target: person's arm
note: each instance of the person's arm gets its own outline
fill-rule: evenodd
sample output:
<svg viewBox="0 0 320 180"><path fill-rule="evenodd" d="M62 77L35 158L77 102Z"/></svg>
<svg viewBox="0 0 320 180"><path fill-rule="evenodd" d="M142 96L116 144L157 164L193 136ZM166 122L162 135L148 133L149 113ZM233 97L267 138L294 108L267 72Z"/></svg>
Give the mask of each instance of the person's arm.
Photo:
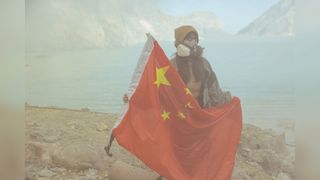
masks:
<svg viewBox="0 0 320 180"><path fill-rule="evenodd" d="M206 59L206 63L209 70L209 76L207 82L208 89L208 93L210 97L210 100L213 101L211 104L216 105L220 105L228 103L232 100L232 96L230 92L231 91L223 91L220 86L219 83L218 79L209 62Z"/></svg>

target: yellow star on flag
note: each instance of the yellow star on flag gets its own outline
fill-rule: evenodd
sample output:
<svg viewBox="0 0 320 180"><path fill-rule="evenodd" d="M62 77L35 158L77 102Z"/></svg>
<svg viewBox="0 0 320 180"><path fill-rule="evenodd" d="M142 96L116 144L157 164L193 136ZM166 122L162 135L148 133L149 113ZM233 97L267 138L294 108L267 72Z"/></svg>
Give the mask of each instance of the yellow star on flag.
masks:
<svg viewBox="0 0 320 180"><path fill-rule="evenodd" d="M170 66L166 66L161 68L156 68L156 81L153 83L156 84L159 89L160 84L166 85L170 86L171 85L170 83L165 76L165 74L168 70Z"/></svg>
<svg viewBox="0 0 320 180"><path fill-rule="evenodd" d="M186 117L183 112L180 112L176 115L181 119L185 119Z"/></svg>
<svg viewBox="0 0 320 180"><path fill-rule="evenodd" d="M165 120L166 120L170 118L169 116L170 112L166 112L165 109L161 115L164 121Z"/></svg>
<svg viewBox="0 0 320 180"><path fill-rule="evenodd" d="M185 90L186 95L191 94L191 92L189 88L184 88Z"/></svg>
<svg viewBox="0 0 320 180"><path fill-rule="evenodd" d="M191 104L191 102L186 102L188 103L184 106L189 108L192 109L193 107Z"/></svg>

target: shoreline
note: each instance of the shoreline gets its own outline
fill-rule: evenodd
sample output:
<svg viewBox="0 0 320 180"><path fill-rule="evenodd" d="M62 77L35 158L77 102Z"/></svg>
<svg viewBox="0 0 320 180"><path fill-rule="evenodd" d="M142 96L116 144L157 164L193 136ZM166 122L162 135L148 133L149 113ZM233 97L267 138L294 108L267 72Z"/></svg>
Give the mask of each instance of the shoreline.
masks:
<svg viewBox="0 0 320 180"><path fill-rule="evenodd" d="M43 106L31 105L27 103L25 103L25 109L28 108L35 108L44 109L61 110L71 111L80 112L88 112L102 114L116 114L118 113L102 112L93 111L86 107L79 109L75 109L62 107L54 106Z"/></svg>
<svg viewBox="0 0 320 180"><path fill-rule="evenodd" d="M58 110L76 112L87 112L106 115L111 115L118 116L118 113L107 112L103 112L93 111L86 107L85 107L78 109L67 108L63 107L53 106L43 106L31 105L27 103L25 103L25 110L28 108L34 108L50 110ZM291 149L294 151L296 147L296 143L295 141L293 142L288 139L287 134L285 134L286 136L286 145ZM275 128L269 128L271 127L265 128L252 123L247 122L242 124L247 124L251 125L256 126L264 130L269 130L269 129L275 132L276 133L284 133L282 132L281 132ZM294 129L293 131L292 128L287 128L287 129L282 127L284 130L291 131L294 133Z"/></svg>
<svg viewBox="0 0 320 180"><path fill-rule="evenodd" d="M109 115L113 115L118 116L119 114L120 113L106 112L92 111L92 110L86 107L85 107L78 109L68 108L64 107L52 106L41 106L33 105L26 103L25 104L25 110L28 108L34 108L52 110L62 110L74 112L87 112L99 114ZM271 127L265 128L256 124L248 122L244 123L243 121L243 124L248 124L256 126L262 129L266 130L270 129L276 132L277 133L281 133L280 131L275 128L269 128ZM284 129L285 130L295 132L293 129L294 129L294 126L295 125L290 124L289 126L293 126L293 127L282 127L279 124L279 127ZM286 144L291 147L295 147L297 145L293 143L288 141Z"/></svg>

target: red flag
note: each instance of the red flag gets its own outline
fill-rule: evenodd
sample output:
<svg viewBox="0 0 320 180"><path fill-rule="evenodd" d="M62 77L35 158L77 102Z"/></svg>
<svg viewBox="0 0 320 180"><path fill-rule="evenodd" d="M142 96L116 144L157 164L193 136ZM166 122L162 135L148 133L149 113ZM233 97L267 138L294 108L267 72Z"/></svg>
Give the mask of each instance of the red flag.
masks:
<svg viewBox="0 0 320 180"><path fill-rule="evenodd" d="M227 180L231 179L232 172L234 165L237 148L240 138L242 127L242 113L240 99L234 96L231 103L217 107L213 107L206 109L202 109L182 80L174 66L173 67L156 40L149 36L142 53L132 78L128 95L130 100L124 106L117 122L112 131L118 143L136 156L148 166L161 175L171 180Z"/></svg>

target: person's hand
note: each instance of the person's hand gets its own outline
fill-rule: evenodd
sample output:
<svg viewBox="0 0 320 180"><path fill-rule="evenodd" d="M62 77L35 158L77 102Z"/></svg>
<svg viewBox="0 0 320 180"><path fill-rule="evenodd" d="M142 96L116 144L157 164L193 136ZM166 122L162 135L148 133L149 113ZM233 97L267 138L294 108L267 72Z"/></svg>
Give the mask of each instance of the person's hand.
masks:
<svg viewBox="0 0 320 180"><path fill-rule="evenodd" d="M128 96L129 95L125 94L123 96L123 102L126 103L127 103L129 99L128 100Z"/></svg>
<svg viewBox="0 0 320 180"><path fill-rule="evenodd" d="M112 153L110 153L110 147L112 146L109 145L105 147L104 148L104 149L106 152L108 156L112 157Z"/></svg>
<svg viewBox="0 0 320 180"><path fill-rule="evenodd" d="M226 103L230 103L232 101L232 97L233 97L230 91L226 91Z"/></svg>

